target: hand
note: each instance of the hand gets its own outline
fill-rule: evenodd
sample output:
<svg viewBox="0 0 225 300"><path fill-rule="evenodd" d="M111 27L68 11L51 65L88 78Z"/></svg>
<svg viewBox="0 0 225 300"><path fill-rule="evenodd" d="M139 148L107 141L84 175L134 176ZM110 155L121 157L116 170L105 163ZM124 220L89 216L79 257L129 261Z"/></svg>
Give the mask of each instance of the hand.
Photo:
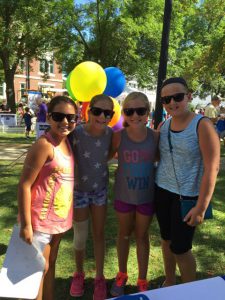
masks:
<svg viewBox="0 0 225 300"><path fill-rule="evenodd" d="M183 220L185 223L186 221L189 226L193 226L193 227L201 224L202 222L203 224L204 218L204 212L200 212L196 207L193 207L184 218Z"/></svg>
<svg viewBox="0 0 225 300"><path fill-rule="evenodd" d="M20 236L26 243L31 244L32 244L33 236L33 230L31 225L27 225L25 226L21 226L20 231Z"/></svg>

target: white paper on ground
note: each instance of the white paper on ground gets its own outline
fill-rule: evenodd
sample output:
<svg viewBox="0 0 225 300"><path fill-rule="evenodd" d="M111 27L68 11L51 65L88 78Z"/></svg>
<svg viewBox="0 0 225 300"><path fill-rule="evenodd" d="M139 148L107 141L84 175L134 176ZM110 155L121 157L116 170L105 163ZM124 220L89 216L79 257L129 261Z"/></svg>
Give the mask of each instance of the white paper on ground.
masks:
<svg viewBox="0 0 225 300"><path fill-rule="evenodd" d="M18 298L29 299L33 299L37 297L38 292L44 269L45 265L45 260L43 256L41 251L34 244L30 245L24 242L19 236L19 227L15 224L12 234L7 250L4 262L0 274L0 297Z"/></svg>

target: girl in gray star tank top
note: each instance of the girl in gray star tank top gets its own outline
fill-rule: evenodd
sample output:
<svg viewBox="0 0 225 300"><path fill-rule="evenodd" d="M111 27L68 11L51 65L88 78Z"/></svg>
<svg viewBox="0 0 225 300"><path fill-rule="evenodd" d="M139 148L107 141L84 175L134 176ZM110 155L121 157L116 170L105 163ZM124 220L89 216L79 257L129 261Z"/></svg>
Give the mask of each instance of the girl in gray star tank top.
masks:
<svg viewBox="0 0 225 300"><path fill-rule="evenodd" d="M70 290L71 296L80 297L84 294L84 281L85 277L84 268L84 262L86 242L88 235L88 223L89 215L91 215L92 223L93 240L96 268L96 275L94 285L94 292L93 299L105 299L107 295L106 286L106 282L103 274L105 245L104 238L104 229L106 218L107 194L107 189L109 176L108 167L108 162L109 150L111 145L112 135L112 130L108 125L114 114L113 109L114 107L113 100L108 96L101 94L93 97L88 108L88 122L78 126L76 131L71 134L70 139L74 151L75 163L74 216L74 246L76 269L73 278Z"/></svg>
<svg viewBox="0 0 225 300"><path fill-rule="evenodd" d="M138 267L138 275L137 286L139 293L148 290L147 275L149 256L149 236L148 229L153 217L154 211L153 196L154 198L154 165L156 154L158 139L158 134L151 129L146 127L147 120L150 109L149 101L145 94L138 92L132 92L126 98L123 103L124 129L114 134L113 141L113 150L117 152L118 158L118 167L115 178L115 194L114 207L116 211L119 224L119 229L117 246L119 265L119 271L111 288L111 292L112 296L119 296L123 294L124 287L128 278L127 271L127 262L129 250L129 240L134 227L136 240Z"/></svg>

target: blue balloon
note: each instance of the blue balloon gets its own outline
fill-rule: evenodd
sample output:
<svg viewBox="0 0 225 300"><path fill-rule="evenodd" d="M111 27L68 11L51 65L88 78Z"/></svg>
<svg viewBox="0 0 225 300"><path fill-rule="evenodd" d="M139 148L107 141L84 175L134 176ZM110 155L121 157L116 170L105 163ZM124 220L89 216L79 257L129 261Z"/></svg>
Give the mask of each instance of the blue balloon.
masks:
<svg viewBox="0 0 225 300"><path fill-rule="evenodd" d="M117 97L122 93L124 89L126 84L126 80L124 75L122 71L118 68L114 67L109 67L105 69L104 68L107 78L107 84L105 89L103 93L106 95L113 97Z"/></svg>

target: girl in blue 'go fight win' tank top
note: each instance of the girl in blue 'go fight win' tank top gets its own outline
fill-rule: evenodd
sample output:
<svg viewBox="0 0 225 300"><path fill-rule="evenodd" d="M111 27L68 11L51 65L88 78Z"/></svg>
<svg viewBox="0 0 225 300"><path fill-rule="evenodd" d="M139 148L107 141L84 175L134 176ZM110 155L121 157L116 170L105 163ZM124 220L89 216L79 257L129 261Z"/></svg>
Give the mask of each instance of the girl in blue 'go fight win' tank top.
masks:
<svg viewBox="0 0 225 300"><path fill-rule="evenodd" d="M115 179L115 196L114 207L116 211L119 223L119 230L117 246L119 265L119 270L110 291L113 297L123 295L124 291L124 287L128 279L127 270L127 262L129 250L129 238L134 228L136 240L138 267L138 275L137 286L139 293L148 290L148 283L146 279L148 267L149 253L149 236L148 231L154 212L153 197L154 199L154 163L156 154L158 139L157 133L146 127L147 120L150 110L149 101L145 94L138 92L132 92L126 98L123 103L124 129L114 134L113 141L113 151L118 153L118 167Z"/></svg>

